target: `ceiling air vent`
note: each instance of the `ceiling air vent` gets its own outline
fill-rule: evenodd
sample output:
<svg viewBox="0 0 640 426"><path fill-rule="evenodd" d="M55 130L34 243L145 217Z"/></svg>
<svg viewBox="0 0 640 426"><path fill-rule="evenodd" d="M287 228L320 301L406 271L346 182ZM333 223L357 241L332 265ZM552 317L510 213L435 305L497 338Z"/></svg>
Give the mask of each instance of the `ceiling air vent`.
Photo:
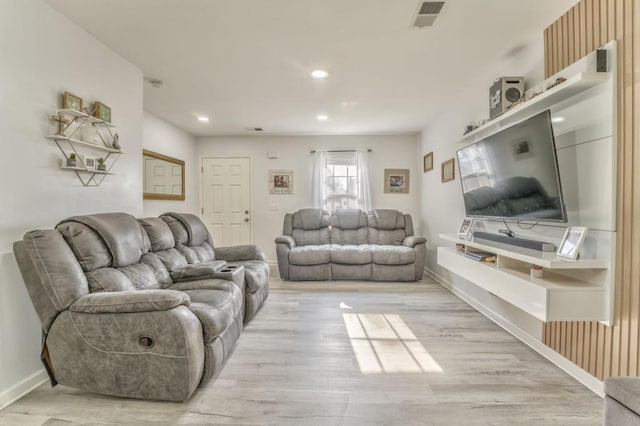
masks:
<svg viewBox="0 0 640 426"><path fill-rule="evenodd" d="M445 2L423 2L419 4L415 19L412 20L412 26L421 28L431 26L433 26L436 18L440 12Z"/></svg>

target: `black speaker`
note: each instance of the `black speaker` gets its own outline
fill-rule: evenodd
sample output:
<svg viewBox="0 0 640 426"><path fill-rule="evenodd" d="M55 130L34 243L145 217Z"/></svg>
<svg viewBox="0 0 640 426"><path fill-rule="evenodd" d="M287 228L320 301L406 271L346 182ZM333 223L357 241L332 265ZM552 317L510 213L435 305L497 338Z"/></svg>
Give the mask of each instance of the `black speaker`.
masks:
<svg viewBox="0 0 640 426"><path fill-rule="evenodd" d="M487 241L500 243L543 252L552 252L556 250L555 246L551 243L532 240L512 237L484 232L478 231L473 233L474 241L482 242Z"/></svg>
<svg viewBox="0 0 640 426"><path fill-rule="evenodd" d="M524 77L502 77L495 80L494 84L490 87L490 120L502 114L514 105L520 102L524 95Z"/></svg>

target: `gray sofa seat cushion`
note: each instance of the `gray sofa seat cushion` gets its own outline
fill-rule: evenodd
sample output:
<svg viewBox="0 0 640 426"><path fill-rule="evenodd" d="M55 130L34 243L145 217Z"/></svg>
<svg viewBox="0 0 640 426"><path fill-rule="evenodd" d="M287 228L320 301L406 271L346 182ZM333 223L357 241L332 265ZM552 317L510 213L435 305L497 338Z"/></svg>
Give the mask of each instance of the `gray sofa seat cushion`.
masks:
<svg viewBox="0 0 640 426"><path fill-rule="evenodd" d="M372 261L372 247L369 245L337 245L331 244L331 262L336 264L361 265L370 264Z"/></svg>
<svg viewBox="0 0 640 426"><path fill-rule="evenodd" d="M380 265L405 265L415 263L416 259L415 251L411 247L401 246L377 245L371 245L372 257L372 263Z"/></svg>
<svg viewBox="0 0 640 426"><path fill-rule="evenodd" d="M324 244L322 245L310 245L296 246L289 251L289 262L293 265L314 265L330 263L330 244Z"/></svg>
<svg viewBox="0 0 640 426"><path fill-rule="evenodd" d="M211 342L230 326L239 314L243 306L243 295L239 288L231 282L218 283L216 288L193 290L186 290L185 293L190 297L191 301L190 309L198 318L202 324L204 343Z"/></svg>
<svg viewBox="0 0 640 426"><path fill-rule="evenodd" d="M329 226L330 218L327 212L321 209L301 209L292 215L292 230L291 235L297 245L321 245L330 243L330 233Z"/></svg>
<svg viewBox="0 0 640 426"><path fill-rule="evenodd" d="M620 403L640 416L640 378L636 377L610 377L605 380L604 385L604 390L607 395Z"/></svg>

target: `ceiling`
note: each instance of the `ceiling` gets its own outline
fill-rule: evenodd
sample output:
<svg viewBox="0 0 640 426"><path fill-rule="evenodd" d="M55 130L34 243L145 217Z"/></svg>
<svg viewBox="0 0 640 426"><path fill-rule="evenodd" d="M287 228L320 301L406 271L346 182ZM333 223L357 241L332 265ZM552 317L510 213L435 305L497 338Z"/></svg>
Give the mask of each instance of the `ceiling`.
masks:
<svg viewBox="0 0 640 426"><path fill-rule="evenodd" d="M479 75L532 39L539 38L544 28L574 4L575 0L447 0L433 27L420 29L409 27L420 2L413 0L45 0L51 5L112 49L142 70L145 77L164 80L165 87L158 89L144 83L144 109L195 135L248 135L246 127L262 127L267 134L414 134L424 128L446 101L469 85L478 85L469 75ZM327 69L331 76L325 80L313 80L308 73L317 68ZM210 116L210 122L205 124L195 120L198 115ZM318 114L328 114L329 120L317 121Z"/></svg>

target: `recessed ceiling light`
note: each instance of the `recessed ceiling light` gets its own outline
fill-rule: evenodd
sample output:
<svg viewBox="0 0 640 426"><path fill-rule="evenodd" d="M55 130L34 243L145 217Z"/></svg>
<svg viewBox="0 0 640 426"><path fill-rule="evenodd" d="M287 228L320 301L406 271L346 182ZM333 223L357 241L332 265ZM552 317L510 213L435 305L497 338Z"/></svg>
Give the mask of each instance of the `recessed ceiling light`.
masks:
<svg viewBox="0 0 640 426"><path fill-rule="evenodd" d="M204 123L208 123L210 121L209 117L205 116L199 116L198 115L197 120Z"/></svg>
<svg viewBox="0 0 640 426"><path fill-rule="evenodd" d="M565 121L565 118L561 116L557 116L555 117L554 117L550 120L554 123L560 123Z"/></svg>
<svg viewBox="0 0 640 426"><path fill-rule="evenodd" d="M326 115L322 114L317 116L317 120L321 121L325 121L328 120L329 117Z"/></svg>
<svg viewBox="0 0 640 426"><path fill-rule="evenodd" d="M311 72L311 76L316 79L322 79L327 78L329 74L328 71L320 69L316 70L314 70Z"/></svg>

